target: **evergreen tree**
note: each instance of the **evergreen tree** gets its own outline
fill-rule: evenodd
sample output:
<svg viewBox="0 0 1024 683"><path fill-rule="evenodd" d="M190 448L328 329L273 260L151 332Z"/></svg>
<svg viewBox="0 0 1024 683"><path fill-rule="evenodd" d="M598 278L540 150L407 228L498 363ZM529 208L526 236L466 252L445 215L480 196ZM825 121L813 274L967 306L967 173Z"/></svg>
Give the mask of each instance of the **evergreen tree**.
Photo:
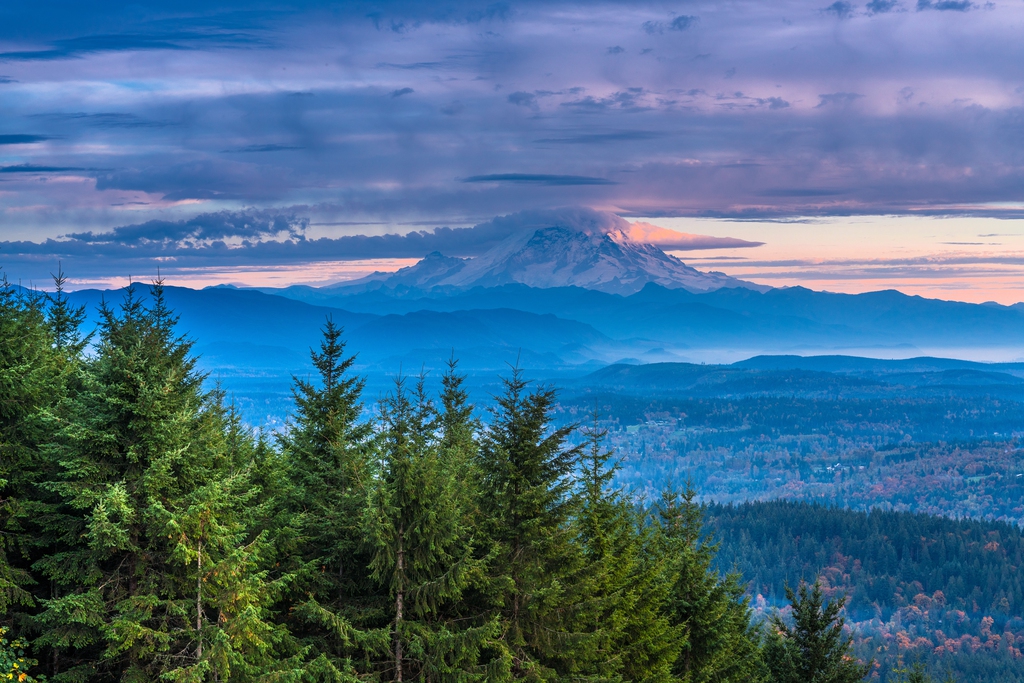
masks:
<svg viewBox="0 0 1024 683"><path fill-rule="evenodd" d="M65 291L67 279L61 266L53 277L55 290L53 294L46 293L47 304L47 323L50 332L52 347L64 361L77 361L93 335L82 333L81 327L86 318L86 306L72 306Z"/></svg>
<svg viewBox="0 0 1024 683"><path fill-rule="evenodd" d="M908 666L899 666L892 671L896 676L894 683L939 683L938 679L933 677L922 662L916 662ZM954 678L951 673L947 673L941 683L956 683Z"/></svg>
<svg viewBox="0 0 1024 683"><path fill-rule="evenodd" d="M787 586L786 593L792 605L792 627L778 614L773 615L770 622L771 629L764 647L764 657L772 683L853 683L863 680L870 671L870 665L859 665L850 655L851 639L843 635L844 620L840 615L845 603L845 597L826 603L819 583L815 582L809 591L807 584L802 582L796 593Z"/></svg>
<svg viewBox="0 0 1024 683"><path fill-rule="evenodd" d="M584 554L585 568L574 587L583 605L579 630L589 634L589 643L576 654L569 667L594 680L670 681L672 665L679 652L681 629L670 625L662 607L668 596L664 559L654 552L652 535L642 515L613 482L618 465L610 461L614 454L604 447L605 431L600 429L595 415L593 424L584 434L587 447L580 467L579 486L579 543Z"/></svg>
<svg viewBox="0 0 1024 683"><path fill-rule="evenodd" d="M287 509L294 517L283 525L298 530L289 560L300 574L292 592L288 626L308 648L311 675L327 680L347 680L357 675L352 659L358 652L359 630L378 625L386 610L383 597L377 593L368 572L369 558L361 527L370 477L370 455L373 425L361 419L364 380L351 372L356 357L346 356L342 329L327 319L319 350L310 350L312 363L318 373L318 382L294 378L296 412L286 434L279 441L288 475Z"/></svg>
<svg viewBox="0 0 1024 683"><path fill-rule="evenodd" d="M371 490L366 519L367 536L374 552L371 564L374 578L386 587L392 599L392 658L384 672L396 681L424 679L434 681L483 680L478 665L481 643L493 633L488 625L477 627L445 617L449 607L461 599L463 591L481 576L482 562L474 557L472 539L465 512L468 492L446 458L444 432L438 430L443 421L426 395L422 376L411 398L399 377L394 392L382 402L382 416L379 470ZM451 431L461 426L458 396L445 395L447 428ZM447 376L446 383L449 390L454 378ZM448 433L453 441L458 435Z"/></svg>
<svg viewBox="0 0 1024 683"><path fill-rule="evenodd" d="M46 531L62 545L37 563L42 573L62 590L46 601L37 621L43 632L36 642L62 655L52 663L52 681L149 680L160 677L181 680L245 679L278 666L271 650L286 636L268 623L267 603L275 591L257 564L264 538L246 533L243 513L251 488L244 472L233 471L224 441L224 413L214 397L204 391L189 341L175 334L176 318L166 305L160 281L153 286L148 308L130 287L119 310L102 305L100 339L96 357L87 364L82 388L61 411L62 428L50 448L51 457L61 464L61 475L47 486L62 499L63 513L49 518Z"/></svg>
<svg viewBox="0 0 1024 683"><path fill-rule="evenodd" d="M557 668L569 658L578 640L572 635L572 595L566 583L579 568L582 558L574 542L571 522L573 515L572 477L581 449L563 444L573 427L551 428L550 412L555 396L553 389L538 388L528 393L528 384L518 366L504 382L504 392L497 397L492 422L483 436L478 459L482 524L493 556L486 593L490 616L500 622L500 640L490 653L490 680L515 679L548 680L559 674Z"/></svg>
<svg viewBox="0 0 1024 683"><path fill-rule="evenodd" d="M52 465L39 447L50 439L51 425L46 414L60 399L64 392L65 377L53 349L42 298L24 292L10 285L4 277L0 284L0 444L0 623L12 626L20 633L26 633L38 599L48 594L32 566L41 554L42 539L38 522L52 506L52 496L39 485L48 478Z"/></svg>
<svg viewBox="0 0 1024 683"><path fill-rule="evenodd" d="M692 682L756 681L763 677L758 631L751 624L749 604L737 574L722 576L712 568L717 546L703 529L703 509L695 500L696 493L690 485L683 490L666 489L657 508L660 552L666 559L670 586L667 608L670 624L681 628L684 638L672 672L678 680Z"/></svg>

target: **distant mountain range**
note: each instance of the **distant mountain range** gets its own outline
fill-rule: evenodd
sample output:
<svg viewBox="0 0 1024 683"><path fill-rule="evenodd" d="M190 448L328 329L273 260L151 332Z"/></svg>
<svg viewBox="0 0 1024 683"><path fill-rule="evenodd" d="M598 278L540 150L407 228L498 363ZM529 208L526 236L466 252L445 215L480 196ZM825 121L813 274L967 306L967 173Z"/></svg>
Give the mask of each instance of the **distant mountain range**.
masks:
<svg viewBox="0 0 1024 683"><path fill-rule="evenodd" d="M358 371L369 376L371 397L387 389L395 372L436 371L454 354L479 388L491 385L517 361L534 377L565 383L611 364L620 363L611 375L594 375L601 385L648 387L651 391L684 390L688 376L702 375L701 386L742 373L754 386L789 373L840 373L843 387L882 382L898 386L898 373L916 373L915 386L998 385L1018 394L1017 368L959 361L900 361L911 365L880 369L874 360L806 358L802 356L838 353L893 357L933 355L1014 360L1024 355L1024 313L1019 306L978 305L926 299L889 291L847 296L786 287L761 292L743 288L726 288L700 293L650 283L629 296L575 287L537 288L519 284L463 289L436 288L420 295L383 288L366 291L302 288L263 291L220 287L197 290L168 287L168 302L181 315L181 328L196 340L203 368L246 404L252 420L276 422L288 410L290 376L310 373L308 349L319 342L320 329L328 316L344 327L350 351L358 354ZM652 363L731 362L764 353L800 355L746 361L716 375L697 365L643 365ZM85 290L72 293L73 302L85 304L93 315L101 298L116 304L123 292ZM629 370L639 364L647 370ZM822 386L837 384L829 378Z"/></svg>

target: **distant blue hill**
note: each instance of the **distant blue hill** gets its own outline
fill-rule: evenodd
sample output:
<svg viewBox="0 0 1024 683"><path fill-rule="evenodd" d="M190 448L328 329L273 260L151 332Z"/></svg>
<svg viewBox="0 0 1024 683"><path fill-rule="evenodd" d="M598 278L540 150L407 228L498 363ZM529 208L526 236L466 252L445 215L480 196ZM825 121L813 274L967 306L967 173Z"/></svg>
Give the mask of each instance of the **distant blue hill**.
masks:
<svg viewBox="0 0 1024 683"><path fill-rule="evenodd" d="M998 396L1017 401L1024 401L1024 363L987 364L950 359L920 358L892 361L845 356L761 356L727 365L708 365L687 363L613 364L572 381L568 386L575 391L608 391L627 395L712 397L791 396L832 398L931 397L946 395L975 395Z"/></svg>
<svg viewBox="0 0 1024 683"><path fill-rule="evenodd" d="M399 313L425 309L440 311L493 308L512 308L528 312L553 314L589 324L602 333L616 339L652 339L674 348L707 348L725 345L751 350L780 351L788 349L893 348L912 346L932 348L1007 347L1024 344L1024 311L1018 306L983 305L921 298L891 290L852 295L818 292L802 288L778 288L763 292L740 288L724 288L703 294L649 284L635 294L626 296L572 287L543 289L514 284L497 287L398 293L378 290L339 297L332 289L296 288L262 291L360 312Z"/></svg>
<svg viewBox="0 0 1024 683"><path fill-rule="evenodd" d="M336 291L305 288L262 290L221 287L196 290L168 286L167 300L180 316L181 330L195 340L202 367L241 402L248 418L278 424L289 408L291 376L310 373L309 348L318 344L322 327L328 316L344 328L349 351L358 355L357 369L368 377L370 399L385 391L395 373L415 374L423 369L436 375L453 354L486 398L500 376L517 362L533 377L566 384L624 358L634 365L614 365L588 378L596 386L620 386L624 391L754 393L778 390L813 393L893 391L896 386L913 386L915 391L981 392L1017 396L1024 366L924 358L890 362L833 354L839 349L868 349L861 354L907 355L918 347L984 358L989 348L1024 349L1024 311L1017 307L946 302L888 292L854 295L827 294L798 288L766 291L726 289L700 294L650 284L629 297L573 287L542 289L520 285L390 295L377 291L337 297ZM72 302L86 305L93 325L101 299L118 306L125 291L82 290L71 294ZM706 366L677 363L724 349L733 358L751 357L732 366Z"/></svg>

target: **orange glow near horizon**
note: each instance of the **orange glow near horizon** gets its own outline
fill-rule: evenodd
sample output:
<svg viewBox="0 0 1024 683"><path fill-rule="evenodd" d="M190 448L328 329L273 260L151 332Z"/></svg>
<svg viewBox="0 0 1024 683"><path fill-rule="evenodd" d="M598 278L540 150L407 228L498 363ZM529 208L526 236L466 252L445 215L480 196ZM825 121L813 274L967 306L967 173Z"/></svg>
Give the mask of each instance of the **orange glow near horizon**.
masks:
<svg viewBox="0 0 1024 683"><path fill-rule="evenodd" d="M1007 305L1024 301L1024 220L964 217L872 216L858 217L818 218L785 222L682 218L634 218L630 238L667 243L675 236L698 236L731 237L765 244L753 247L669 251L701 271L717 270L742 279L775 287L801 286L816 290L850 293L895 289L911 295L976 303L992 301ZM321 286L361 278L376 271L391 272L416 263L418 258L314 262L308 264L167 269L168 284L197 288L221 284L252 287ZM125 286L127 277L73 279L73 288ZM150 280L155 274L133 278L141 283Z"/></svg>

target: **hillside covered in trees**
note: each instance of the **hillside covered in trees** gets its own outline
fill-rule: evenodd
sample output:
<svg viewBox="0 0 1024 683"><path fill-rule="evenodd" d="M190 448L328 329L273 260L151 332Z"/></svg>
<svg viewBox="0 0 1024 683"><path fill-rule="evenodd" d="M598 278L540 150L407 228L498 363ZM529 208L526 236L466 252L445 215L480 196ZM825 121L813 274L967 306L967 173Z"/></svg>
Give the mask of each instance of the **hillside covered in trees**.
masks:
<svg viewBox="0 0 1024 683"><path fill-rule="evenodd" d="M878 510L861 512L790 501L772 501L706 507L706 527L719 541L716 565L742 575L756 615L767 618L777 606L785 609L786 586L795 586L802 580L819 580L826 597L847 597L846 617L854 635L855 652L863 658L876 658L883 680L900 659L926 662L939 673L948 667L959 674L958 680L1018 680L1024 676L1021 649L1024 645L1024 576L1018 569L1024 561L1024 534L1019 527L1003 523Z"/></svg>
<svg viewBox="0 0 1024 683"><path fill-rule="evenodd" d="M133 288L118 305L104 304L95 338L79 330L85 312L70 305L58 281L57 294L43 298L0 289L0 464L0 619L4 673L19 681L219 681L784 680L820 669L859 679L864 669L846 658L847 644L827 617L813 633L795 623L793 632L762 639L737 578L715 572L693 491L665 491L656 503L641 506L614 485L614 462L599 430L583 428L583 444L568 443L569 428L551 426L552 392L512 372L486 423L477 422L453 359L437 396L429 395L422 379L400 379L369 416L339 328L328 320L312 360L317 375L294 383L295 406L289 429L272 438L245 428L222 392L207 390L158 282L148 293ZM798 639L819 638L830 654L825 660L805 660ZM812 593L797 602L809 618L832 614Z"/></svg>
<svg viewBox="0 0 1024 683"><path fill-rule="evenodd" d="M952 664L960 680L1020 680L1020 588L1007 578L1023 550L1009 526L998 539L980 526L952 531L945 555L915 552L918 535L943 534L949 522L898 515L858 526L838 512L794 507L769 508L743 532L745 508L702 508L692 487L668 488L646 499L621 486L617 461L597 420L567 425L555 420L555 393L513 369L481 421L453 358L434 393L423 377L397 377L390 392L369 409L340 328L327 319L308 379L294 379L294 407L287 429L271 433L249 429L223 391L210 390L160 285L130 289L119 304L102 304L96 332L82 331L85 313L63 294L59 280L55 295L32 295L7 286L0 294L0 588L0 673L25 683L44 677L51 681L738 681L851 683L869 675L889 681ZM901 658L933 635L898 622L910 608L960 620L944 630L949 657L932 657L921 671L906 668ZM884 547L894 537L907 539L892 562ZM883 628L862 626L864 610L875 610ZM828 532L800 532L795 543L786 534L816 522ZM788 590L821 574L822 584Z"/></svg>

